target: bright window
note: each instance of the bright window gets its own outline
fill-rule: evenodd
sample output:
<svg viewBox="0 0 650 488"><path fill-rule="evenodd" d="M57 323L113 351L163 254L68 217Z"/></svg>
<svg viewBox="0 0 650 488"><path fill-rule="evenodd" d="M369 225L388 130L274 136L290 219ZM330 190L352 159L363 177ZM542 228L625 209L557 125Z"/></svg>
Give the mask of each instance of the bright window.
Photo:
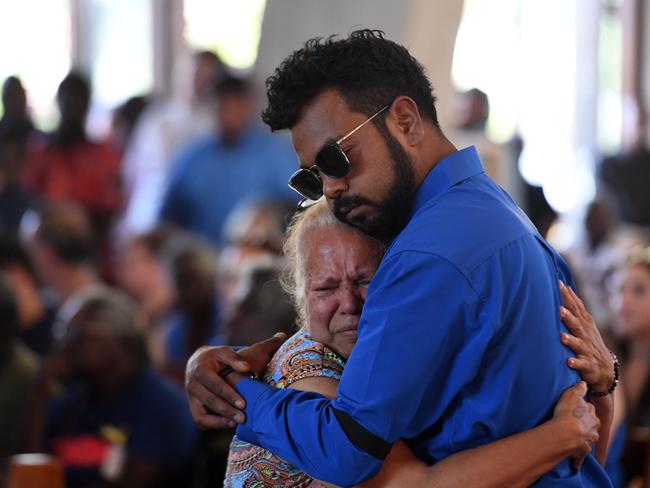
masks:
<svg viewBox="0 0 650 488"><path fill-rule="evenodd" d="M149 94L153 87L153 47L152 0L88 0L84 3L83 20L86 25L81 27L87 36L85 46L90 50L87 54L93 89L93 104L89 118L88 127L92 136L102 139L108 133L112 110L130 97Z"/></svg>
<svg viewBox="0 0 650 488"><path fill-rule="evenodd" d="M557 211L564 212L579 208L591 200L595 194L594 163L598 150L596 116L603 116L595 110L599 95L596 79L598 71L599 4L585 0L570 2L563 0L502 0L498 2L487 2L480 0L466 0L454 55L453 78L460 89L479 88L489 95L491 110L488 132L496 141L505 142L518 130L524 141L524 151L519 162L522 175L531 184L543 186L546 198ZM616 105L616 82L611 81L609 90L601 101L601 105ZM613 110L614 115L601 129L601 133L616 132L617 116ZM617 35L615 27L605 24L610 40ZM606 71L611 78L618 68L611 62ZM611 138L606 141L601 137L605 145L615 143Z"/></svg>
<svg viewBox="0 0 650 488"><path fill-rule="evenodd" d="M212 50L218 54L226 64L239 69L250 69L256 61L262 24L266 0L238 0L234 2L229 0L185 0L184 5L185 29L185 37L189 46L196 49Z"/></svg>
<svg viewBox="0 0 650 488"><path fill-rule="evenodd" d="M44 129L50 129L55 125L58 115L54 101L58 85L70 68L71 39L70 8L67 0L0 0L0 17L3 23L0 32L0 83L12 74L20 77L27 91L28 101L37 124Z"/></svg>
<svg viewBox="0 0 650 488"><path fill-rule="evenodd" d="M146 94L151 91L153 84L153 45L151 0L92 0L90 39L88 41L92 47L91 59L94 99L103 106L112 107L132 96Z"/></svg>
<svg viewBox="0 0 650 488"><path fill-rule="evenodd" d="M621 96L622 90L622 30L621 19L619 13L621 0L606 0L600 27L599 64L599 82L600 86L598 101L599 114L598 121L598 139L599 147L603 153L610 154L618 152L621 146L622 124L622 113L623 109Z"/></svg>

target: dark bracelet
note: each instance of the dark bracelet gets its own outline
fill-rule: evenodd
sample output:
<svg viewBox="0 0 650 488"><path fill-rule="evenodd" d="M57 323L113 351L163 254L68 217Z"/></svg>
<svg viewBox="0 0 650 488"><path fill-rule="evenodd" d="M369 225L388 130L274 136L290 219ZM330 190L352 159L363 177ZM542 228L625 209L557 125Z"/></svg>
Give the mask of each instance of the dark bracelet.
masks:
<svg viewBox="0 0 650 488"><path fill-rule="evenodd" d="M233 367L227 366L218 373L221 378L225 380L227 376L237 371L232 368ZM257 380L259 379L258 376L254 373L252 373L248 375L249 378Z"/></svg>
<svg viewBox="0 0 650 488"><path fill-rule="evenodd" d="M218 373L219 375L222 379L226 379L226 377L235 371L232 367L228 366L227 366Z"/></svg>
<svg viewBox="0 0 650 488"><path fill-rule="evenodd" d="M602 392L591 390L589 391L590 395L598 397L604 397L609 395L613 393L618 385L620 377L620 369L619 362L615 354L610 351L610 353L613 359L614 373L614 379L612 383L609 388L605 391L600 391Z"/></svg>

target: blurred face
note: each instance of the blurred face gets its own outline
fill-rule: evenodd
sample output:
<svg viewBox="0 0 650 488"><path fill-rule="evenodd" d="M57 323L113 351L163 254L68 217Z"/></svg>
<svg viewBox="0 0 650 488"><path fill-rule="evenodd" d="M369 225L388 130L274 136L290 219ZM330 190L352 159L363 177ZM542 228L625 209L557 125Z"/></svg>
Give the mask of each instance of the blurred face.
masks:
<svg viewBox="0 0 650 488"><path fill-rule="evenodd" d="M324 195L337 218L371 236L383 241L390 241L404 226L407 222L416 188L412 162L405 150L389 131L384 134L372 123L365 126L340 144L341 149L346 153L351 165L349 173L343 178L330 178L321 173ZM316 155L323 146L342 137L366 120L367 115L350 111L344 100L335 91L331 90L322 93L307 105L298 121L291 130L293 144L299 157L301 167L310 168L314 163ZM391 117L388 109L383 117Z"/></svg>
<svg viewBox="0 0 650 488"><path fill-rule="evenodd" d="M150 291L152 286L156 286L156 280L160 278L161 270L155 258L151 254L145 246L137 241L132 241L126 248L120 264L119 274L121 283L127 291L137 298L142 298Z"/></svg>
<svg viewBox="0 0 650 488"><path fill-rule="evenodd" d="M189 258L184 261L175 271L175 282L179 305L185 311L200 310L212 304L216 298L216 277L202 269L202 261Z"/></svg>
<svg viewBox="0 0 650 488"><path fill-rule="evenodd" d="M55 254L51 247L37 238L29 240L27 248L38 274L43 283L47 286L57 289L60 287L60 275L59 268Z"/></svg>
<svg viewBox="0 0 650 488"><path fill-rule="evenodd" d="M259 246L243 244L245 245L233 245L226 248L221 252L218 279L218 290L220 310L223 317L231 317L237 307L243 298L241 295L242 283L247 277L247 269L256 264L273 260L275 256Z"/></svg>
<svg viewBox="0 0 650 488"><path fill-rule="evenodd" d="M208 56L200 56L195 62L195 69L193 79L192 81L194 94L197 99L202 99L210 96L211 94L212 85L219 69L219 63L214 57Z"/></svg>
<svg viewBox="0 0 650 488"><path fill-rule="evenodd" d="M634 265L626 268L623 274L618 306L619 310L617 326L617 331L619 335L625 338L631 338L650 337L650 269L642 265Z"/></svg>
<svg viewBox="0 0 650 488"><path fill-rule="evenodd" d="M64 341L64 355L67 361L71 374L78 379L94 385L103 383L106 378L111 375L117 361L124 361L125 349L116 337L108 331L106 325L88 322L79 324L71 323Z"/></svg>
<svg viewBox="0 0 650 488"><path fill-rule="evenodd" d="M9 116L24 116L26 113L26 94L21 82L17 80L13 80L5 83L2 97L3 101L5 114Z"/></svg>
<svg viewBox="0 0 650 488"><path fill-rule="evenodd" d="M84 94L79 93L73 89L68 87L60 89L57 95L57 100L62 120L79 124L84 124L87 113L89 101Z"/></svg>
<svg viewBox="0 0 650 488"><path fill-rule="evenodd" d="M253 113L253 103L250 96L245 94L229 94L219 97L217 108L217 113L218 125L222 142L227 143L235 142L243 133L247 129L251 122Z"/></svg>
<svg viewBox="0 0 650 488"><path fill-rule="evenodd" d="M381 254L377 243L351 230L330 227L312 231L306 244L306 307L307 327L311 337L318 342L322 342L345 358L349 356L357 339L357 329L362 307L365 301L367 288L381 260Z"/></svg>

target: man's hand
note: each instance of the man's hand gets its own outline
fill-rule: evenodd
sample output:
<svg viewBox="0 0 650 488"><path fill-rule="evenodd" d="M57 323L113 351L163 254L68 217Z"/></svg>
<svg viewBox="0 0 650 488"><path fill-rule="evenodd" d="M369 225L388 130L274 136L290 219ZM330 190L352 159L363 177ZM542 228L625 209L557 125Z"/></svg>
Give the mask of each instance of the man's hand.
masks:
<svg viewBox="0 0 650 488"><path fill-rule="evenodd" d="M244 374L253 372L259 373L269 361L273 354L286 339L286 334L279 333L271 338L253 345L237 353L232 348L224 346L199 348L189 359L186 367L185 382L186 392L191 413L195 421L201 428L212 429L234 428L237 423L242 423L246 420L242 411L245 406L244 400L227 381L218 375L224 368L229 367L239 373Z"/></svg>
<svg viewBox="0 0 650 488"><path fill-rule="evenodd" d="M564 305L560 310L561 318L572 334L562 333L561 342L573 350L577 357L568 359L568 366L576 370L587 383L593 391L607 391L614 381L614 366L613 359L600 334L594 320L585 307L582 301L571 288L560 282L560 286Z"/></svg>
<svg viewBox="0 0 650 488"><path fill-rule="evenodd" d="M261 379L268 364L276 351L287 338L287 335L283 333L276 333L274 336L266 340L241 349L239 355L249 366L249 372L254 374Z"/></svg>
<svg viewBox="0 0 650 488"><path fill-rule="evenodd" d="M584 400L587 390L586 383L582 381L562 394L554 411L553 421L562 423L563 427L560 431L568 436L567 446L570 446L571 451L568 456L573 459L575 468L580 468L585 459L590 453L594 444L599 440L598 430L600 426L600 421L596 415L594 406Z"/></svg>

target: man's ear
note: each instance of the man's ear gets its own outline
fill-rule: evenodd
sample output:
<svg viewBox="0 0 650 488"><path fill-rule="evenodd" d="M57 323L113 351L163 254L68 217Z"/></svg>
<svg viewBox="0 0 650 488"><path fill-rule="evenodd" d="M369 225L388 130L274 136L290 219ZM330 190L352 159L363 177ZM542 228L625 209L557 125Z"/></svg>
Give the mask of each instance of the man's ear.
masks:
<svg viewBox="0 0 650 488"><path fill-rule="evenodd" d="M399 96L393 102L389 110L394 128L408 146L414 146L418 145L424 137L424 131L423 122L417 104L412 98L405 96Z"/></svg>

